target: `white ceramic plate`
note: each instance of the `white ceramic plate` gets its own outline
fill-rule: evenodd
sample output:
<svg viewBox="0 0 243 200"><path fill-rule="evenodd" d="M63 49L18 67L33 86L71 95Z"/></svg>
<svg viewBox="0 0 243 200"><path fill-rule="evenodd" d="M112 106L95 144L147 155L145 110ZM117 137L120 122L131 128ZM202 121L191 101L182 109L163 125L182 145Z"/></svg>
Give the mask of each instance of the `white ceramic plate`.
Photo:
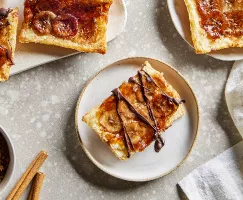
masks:
<svg viewBox="0 0 243 200"><path fill-rule="evenodd" d="M14 61L16 65L12 67L11 71L11 75L16 74L39 65L46 63L65 57L75 54L77 51L72 50L59 47L29 43L31 44L22 44L18 42L17 43L15 57ZM107 41L110 41L116 38L124 29L126 24L127 16L126 8L124 0L114 0L114 1L110 9L109 16L108 28L107 33ZM24 0L0 0L0 7L17 7L20 9L19 24L18 28L20 30L23 19L23 10Z"/></svg>
<svg viewBox="0 0 243 200"><path fill-rule="evenodd" d="M77 133L81 141L81 145L88 156L99 168L111 175L125 180L134 181L145 181L152 180L167 174L179 166L186 158L189 154L196 138L199 124L199 112L196 98L192 90L181 74L171 67L157 60L149 58L129 58L112 64L102 70L91 79L83 90L78 101L76 111L76 125ZM166 144L162 150L158 154L154 150L153 145L151 145L143 152L137 153L127 161L120 161L115 157L106 144L102 142L95 132L82 121L82 116L94 107L98 105L107 97L111 94L111 90L119 86L123 81L136 74L141 67L142 63L147 60L157 70L163 72L165 77L181 95L182 98L186 100L185 109L185 114L182 118L178 120L163 134Z"/></svg>
<svg viewBox="0 0 243 200"><path fill-rule="evenodd" d="M188 14L184 1L185 0L167 0L167 2L170 14L173 22L178 32L185 41L193 48L193 45L191 37L190 26ZM243 48L229 48L217 51L207 54L217 59L228 61L239 60L243 59Z"/></svg>

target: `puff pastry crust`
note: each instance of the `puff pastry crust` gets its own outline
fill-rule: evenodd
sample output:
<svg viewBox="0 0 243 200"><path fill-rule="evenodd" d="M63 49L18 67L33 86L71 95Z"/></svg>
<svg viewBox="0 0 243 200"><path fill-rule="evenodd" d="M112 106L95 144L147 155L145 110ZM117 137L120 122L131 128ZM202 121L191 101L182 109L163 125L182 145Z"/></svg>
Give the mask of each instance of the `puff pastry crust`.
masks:
<svg viewBox="0 0 243 200"><path fill-rule="evenodd" d="M10 72L10 69L13 64L13 61L16 44L17 27L18 23L18 9L16 8L14 9L10 8L8 9L4 9L5 11L4 12L8 11L8 13L7 17L2 17L0 20L0 81L2 82L8 80Z"/></svg>
<svg viewBox="0 0 243 200"><path fill-rule="evenodd" d="M108 15L109 9L112 3L112 0L56 0L52 1L44 0L26 0L25 3L24 15L25 17L20 34L19 39L20 43L27 43L31 42L49 45L54 45L72 49L83 52L95 52L103 54L106 53L107 46L106 39L106 34L108 19Z"/></svg>
<svg viewBox="0 0 243 200"><path fill-rule="evenodd" d="M118 89L131 104L130 108L125 102L121 100L119 104L114 94L112 95L102 102L102 104L93 109L83 116L82 120L96 132L103 142L107 143L113 153L121 160L125 160L135 153L143 151L148 146L155 140L154 135L155 134L154 129L144 122L153 123L150 117L150 115L145 102L145 97L142 92L141 82L139 83L138 74L131 79L138 81L137 83L129 81L122 84ZM156 89L148 82L144 79L145 82L144 87L153 90L152 97L150 92L148 97L151 105L153 114L157 123L157 127L160 133L164 131L171 126L174 121L184 115L184 107L180 104L176 105L163 95L162 91L171 98L180 99L178 92L167 82L161 73L152 68L148 62L145 63L140 72L148 75L153 78L158 86ZM131 107L132 107L138 112L136 116ZM130 141L128 145L126 139Z"/></svg>

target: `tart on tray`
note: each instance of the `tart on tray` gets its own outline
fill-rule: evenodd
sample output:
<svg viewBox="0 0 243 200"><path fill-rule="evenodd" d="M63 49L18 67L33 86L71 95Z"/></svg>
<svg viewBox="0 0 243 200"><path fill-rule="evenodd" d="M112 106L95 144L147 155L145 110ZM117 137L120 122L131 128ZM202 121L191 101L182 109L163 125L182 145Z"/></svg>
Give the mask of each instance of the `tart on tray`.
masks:
<svg viewBox="0 0 243 200"><path fill-rule="evenodd" d="M54 45L73 49L84 52L97 52L102 54L106 53L107 46L106 35L109 9L112 3L112 0L51 0L53 1L45 0L26 0L24 10L24 20L19 38L20 42L25 43L34 42L49 45Z"/></svg>

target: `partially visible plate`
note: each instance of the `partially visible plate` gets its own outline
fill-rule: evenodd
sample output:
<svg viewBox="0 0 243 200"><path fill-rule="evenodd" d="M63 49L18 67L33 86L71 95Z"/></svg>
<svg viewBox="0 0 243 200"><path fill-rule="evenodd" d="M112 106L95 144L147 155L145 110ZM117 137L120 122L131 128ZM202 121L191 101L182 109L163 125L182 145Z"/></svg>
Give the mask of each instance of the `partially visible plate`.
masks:
<svg viewBox="0 0 243 200"><path fill-rule="evenodd" d="M135 57L137 58L130 58L118 61L108 66L102 70L91 79L83 90L80 96L77 104L75 120L77 133L84 151L94 164L107 173L118 178L131 181L146 181L158 178L169 173L181 165L188 156L192 148L198 133L199 119L199 112L196 98L191 88L180 73L173 68L162 62L151 58ZM151 145L143 152L137 153L128 160L126 161L121 161L116 158L105 143L101 141L97 134L82 121L82 116L94 107L98 105L111 94L111 90L119 86L124 81L133 75L135 75L145 61L149 61L152 66L157 70L164 73L164 76L186 101L184 106L185 110L185 115L177 121L168 129L163 134L166 144L159 153L156 153Z"/></svg>
<svg viewBox="0 0 243 200"><path fill-rule="evenodd" d="M185 41L194 49L191 37L190 27L189 18L186 6L185 5L184 0L167 0L167 3L172 20L178 32ZM224 49L209 53L208 55L214 58L221 60L227 61L242 60L243 58L243 48L226 48L228 49Z"/></svg>
<svg viewBox="0 0 243 200"><path fill-rule="evenodd" d="M72 50L54 46L38 44L28 43L30 44L23 44L19 43L17 37L17 43L14 62L16 63L11 69L11 75L13 75L29 69L58 59L72 55L79 52ZM114 0L109 13L109 19L107 31L107 40L108 42L114 39L124 30L126 23L127 19L127 15L126 6L124 0ZM0 7L18 7L20 15L19 18L19 24L18 29L20 30L23 19L24 0L0 0Z"/></svg>

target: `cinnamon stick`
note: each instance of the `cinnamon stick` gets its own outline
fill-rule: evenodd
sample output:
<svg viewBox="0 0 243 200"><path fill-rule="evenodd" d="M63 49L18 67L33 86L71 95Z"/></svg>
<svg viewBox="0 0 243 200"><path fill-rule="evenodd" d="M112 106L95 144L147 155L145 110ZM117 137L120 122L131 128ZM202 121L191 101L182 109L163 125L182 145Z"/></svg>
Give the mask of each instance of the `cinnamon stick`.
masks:
<svg viewBox="0 0 243 200"><path fill-rule="evenodd" d="M28 200L39 200L40 193L43 183L45 175L41 172L37 172L37 174L35 176L34 181L32 185L31 190L29 195Z"/></svg>
<svg viewBox="0 0 243 200"><path fill-rule="evenodd" d="M23 175L19 180L7 198L7 200L19 200L19 199L22 195L26 188L29 184L41 166L48 156L46 152L42 151L41 151L31 163L30 165L27 169Z"/></svg>
<svg viewBox="0 0 243 200"><path fill-rule="evenodd" d="M27 200L32 200L33 193L34 189L34 181L33 183L30 190L29 195Z"/></svg>

